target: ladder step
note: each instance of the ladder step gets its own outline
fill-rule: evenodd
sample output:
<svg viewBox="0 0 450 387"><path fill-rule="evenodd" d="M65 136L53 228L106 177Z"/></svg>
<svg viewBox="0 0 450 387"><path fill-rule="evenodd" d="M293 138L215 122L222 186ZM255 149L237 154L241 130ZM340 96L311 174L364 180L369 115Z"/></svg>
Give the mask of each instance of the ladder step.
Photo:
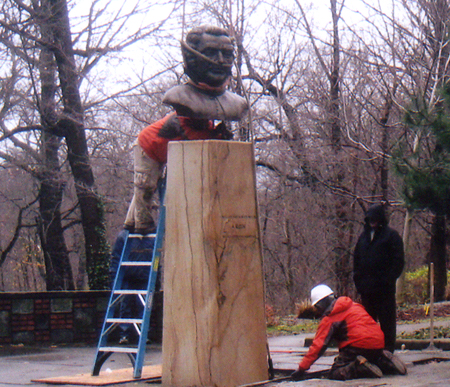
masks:
<svg viewBox="0 0 450 387"><path fill-rule="evenodd" d="M104 352L111 352L130 353L136 353L138 352L138 348L124 347L99 347L99 349L97 350Z"/></svg>
<svg viewBox="0 0 450 387"><path fill-rule="evenodd" d="M146 295L147 293L147 291L145 290L114 290L113 293L115 294L132 295Z"/></svg>
<svg viewBox="0 0 450 387"><path fill-rule="evenodd" d="M121 266L135 266L150 267L152 266L152 262L150 261L126 261L122 262Z"/></svg>
<svg viewBox="0 0 450 387"><path fill-rule="evenodd" d="M126 324L132 324L136 323L137 324L141 324L143 321L143 319L124 318L107 318L106 321L107 323Z"/></svg>
<svg viewBox="0 0 450 387"><path fill-rule="evenodd" d="M144 234L146 235L138 234L132 234L130 233L128 237L129 238L154 238L156 237L156 233Z"/></svg>

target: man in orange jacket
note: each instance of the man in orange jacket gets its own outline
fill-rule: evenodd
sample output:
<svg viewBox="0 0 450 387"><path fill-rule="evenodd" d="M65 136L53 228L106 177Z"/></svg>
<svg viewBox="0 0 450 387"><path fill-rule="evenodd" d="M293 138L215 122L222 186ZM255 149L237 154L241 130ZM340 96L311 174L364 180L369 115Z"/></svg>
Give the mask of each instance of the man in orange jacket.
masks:
<svg viewBox="0 0 450 387"><path fill-rule="evenodd" d="M333 340L338 343L339 353L335 359L328 376L330 379L343 380L368 377L373 378L378 378L385 374L406 374L406 367L400 359L388 351L384 350L384 335L379 326L360 304L354 302L348 297L342 297L336 298L333 291L326 285L321 284L311 290L311 303L322 317L312 344L307 353L299 364L298 369L290 376L295 380L300 380L313 363L322 355Z"/></svg>
<svg viewBox="0 0 450 387"><path fill-rule="evenodd" d="M155 223L151 215L152 209L152 199L167 159L168 141L220 139L229 141L234 135L227 129L224 121L235 121L241 119L248 107L246 100L242 97L226 90L231 76L231 71L234 60L234 42L225 29L212 26L202 26L192 29L186 36L186 40L181 42L185 73L189 78L185 84L174 86L164 94L163 103L172 107L174 112L143 129L134 145L134 193L123 227L132 233L147 234L155 231ZM216 125L213 120L223 121Z"/></svg>

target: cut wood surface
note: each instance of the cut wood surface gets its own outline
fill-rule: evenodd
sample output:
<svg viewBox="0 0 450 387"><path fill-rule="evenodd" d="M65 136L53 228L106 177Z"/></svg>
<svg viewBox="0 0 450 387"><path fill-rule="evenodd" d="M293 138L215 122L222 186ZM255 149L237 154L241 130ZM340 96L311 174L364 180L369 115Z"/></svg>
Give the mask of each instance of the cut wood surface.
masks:
<svg viewBox="0 0 450 387"><path fill-rule="evenodd" d="M262 264L257 214L254 159L252 145L248 143L211 140L202 141L170 142L169 149L166 201L166 226L164 284L163 373L163 386L218 386L231 387L268 379Z"/></svg>
<svg viewBox="0 0 450 387"><path fill-rule="evenodd" d="M133 378L133 367L106 371L101 371L98 376L93 376L90 374L81 374L65 376L60 376L31 380L32 382L49 384L52 385L73 385L96 386L103 386L140 381L153 381L161 378L161 365L143 366L141 378Z"/></svg>

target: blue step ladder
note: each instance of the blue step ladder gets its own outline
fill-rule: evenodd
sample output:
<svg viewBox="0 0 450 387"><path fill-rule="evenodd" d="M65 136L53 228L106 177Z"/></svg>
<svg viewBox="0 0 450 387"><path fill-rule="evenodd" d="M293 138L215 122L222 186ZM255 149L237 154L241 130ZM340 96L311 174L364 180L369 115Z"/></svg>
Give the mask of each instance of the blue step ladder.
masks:
<svg viewBox="0 0 450 387"><path fill-rule="evenodd" d="M92 372L92 376L98 376L101 368L105 361L114 353L123 353L128 355L133 366L133 378L141 378L145 354L154 294L158 275L159 264L163 246L165 231L165 207L163 202L164 196L164 186L160 189L160 206L156 234L139 235L126 232L125 240L119 264L113 286L98 344ZM146 288L136 289L128 289L124 282L124 277L129 270L149 271ZM117 336L117 329L124 326L133 329L138 342L123 344L111 344L111 337ZM131 318L125 317L116 317L117 313L121 307L121 303L135 301L142 305L142 315Z"/></svg>

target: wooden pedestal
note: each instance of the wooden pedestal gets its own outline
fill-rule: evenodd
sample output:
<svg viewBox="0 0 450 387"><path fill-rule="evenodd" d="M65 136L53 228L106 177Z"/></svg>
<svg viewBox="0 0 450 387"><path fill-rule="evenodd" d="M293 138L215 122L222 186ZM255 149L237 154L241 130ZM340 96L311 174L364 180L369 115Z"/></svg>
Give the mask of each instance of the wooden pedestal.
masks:
<svg viewBox="0 0 450 387"><path fill-rule="evenodd" d="M255 172L252 144L248 143L212 140L202 141L169 142L168 173L166 195L166 232L164 262L163 379L163 386L205 386L232 387L268 379L262 264L256 203Z"/></svg>

